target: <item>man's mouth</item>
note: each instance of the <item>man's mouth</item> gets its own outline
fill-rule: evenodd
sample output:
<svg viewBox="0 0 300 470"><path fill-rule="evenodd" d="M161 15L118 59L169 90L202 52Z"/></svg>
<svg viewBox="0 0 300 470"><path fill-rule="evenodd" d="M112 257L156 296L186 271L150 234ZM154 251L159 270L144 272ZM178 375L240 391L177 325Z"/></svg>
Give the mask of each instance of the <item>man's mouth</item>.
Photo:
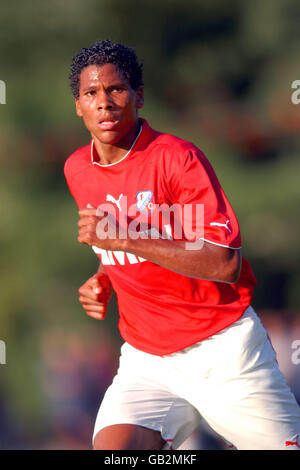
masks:
<svg viewBox="0 0 300 470"><path fill-rule="evenodd" d="M104 118L98 121L98 127L102 130L112 130L117 126L118 122L118 120L110 118Z"/></svg>

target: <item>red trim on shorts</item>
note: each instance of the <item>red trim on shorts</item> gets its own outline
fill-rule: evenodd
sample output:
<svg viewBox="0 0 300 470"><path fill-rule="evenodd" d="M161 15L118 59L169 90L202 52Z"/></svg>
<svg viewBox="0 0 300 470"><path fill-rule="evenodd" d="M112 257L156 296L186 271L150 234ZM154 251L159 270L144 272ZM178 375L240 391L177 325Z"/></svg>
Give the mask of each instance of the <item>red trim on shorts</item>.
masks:
<svg viewBox="0 0 300 470"><path fill-rule="evenodd" d="M173 442L173 439L166 439L166 442L170 443L168 442ZM173 446L171 444L170 446L170 450L174 450Z"/></svg>

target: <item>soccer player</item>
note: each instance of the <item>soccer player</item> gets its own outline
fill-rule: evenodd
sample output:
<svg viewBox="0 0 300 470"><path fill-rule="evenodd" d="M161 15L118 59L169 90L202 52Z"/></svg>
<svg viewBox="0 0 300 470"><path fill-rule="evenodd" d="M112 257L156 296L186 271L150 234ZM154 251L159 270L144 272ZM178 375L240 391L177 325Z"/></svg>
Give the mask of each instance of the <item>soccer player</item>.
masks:
<svg viewBox="0 0 300 470"><path fill-rule="evenodd" d="M300 409L277 364L276 357L265 330L251 305L256 280L249 264L241 255L241 239L238 223L232 208L209 162L203 153L191 143L171 135L153 130L138 114L144 103L142 66L131 48L105 40L83 49L72 60L70 79L78 116L82 117L91 137L90 143L72 154L65 163L65 175L69 188L79 208L78 241L93 248L100 260L99 270L79 290L79 300L88 315L99 320L105 318L112 288L118 297L119 329L123 340L119 369L101 404L96 420L93 439L94 449L117 450L133 449L142 450L176 449L195 429L202 418L222 437L238 449L300 449Z"/></svg>

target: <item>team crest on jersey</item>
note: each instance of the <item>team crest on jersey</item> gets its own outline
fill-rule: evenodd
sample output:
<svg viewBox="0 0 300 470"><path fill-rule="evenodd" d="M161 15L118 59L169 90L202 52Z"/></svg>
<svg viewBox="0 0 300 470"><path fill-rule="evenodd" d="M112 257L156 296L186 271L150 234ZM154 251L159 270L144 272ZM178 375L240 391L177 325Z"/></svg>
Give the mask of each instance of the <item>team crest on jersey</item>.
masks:
<svg viewBox="0 0 300 470"><path fill-rule="evenodd" d="M145 191L139 191L136 196L137 201L136 204L137 209L141 212L147 215L149 215L152 211L154 209L153 194L151 190L147 190Z"/></svg>

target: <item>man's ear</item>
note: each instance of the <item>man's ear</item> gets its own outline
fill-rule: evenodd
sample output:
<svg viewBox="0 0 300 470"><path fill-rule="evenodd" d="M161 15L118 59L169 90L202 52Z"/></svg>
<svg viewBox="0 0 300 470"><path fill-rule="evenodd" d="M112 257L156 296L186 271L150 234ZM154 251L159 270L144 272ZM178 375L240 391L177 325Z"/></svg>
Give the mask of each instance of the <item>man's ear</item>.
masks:
<svg viewBox="0 0 300 470"><path fill-rule="evenodd" d="M136 108L139 109L143 107L144 105L144 90L142 86L140 86L135 90L136 94Z"/></svg>
<svg viewBox="0 0 300 470"><path fill-rule="evenodd" d="M81 112L81 107L78 99L76 97L75 100L76 112L79 117L83 117L82 110Z"/></svg>

